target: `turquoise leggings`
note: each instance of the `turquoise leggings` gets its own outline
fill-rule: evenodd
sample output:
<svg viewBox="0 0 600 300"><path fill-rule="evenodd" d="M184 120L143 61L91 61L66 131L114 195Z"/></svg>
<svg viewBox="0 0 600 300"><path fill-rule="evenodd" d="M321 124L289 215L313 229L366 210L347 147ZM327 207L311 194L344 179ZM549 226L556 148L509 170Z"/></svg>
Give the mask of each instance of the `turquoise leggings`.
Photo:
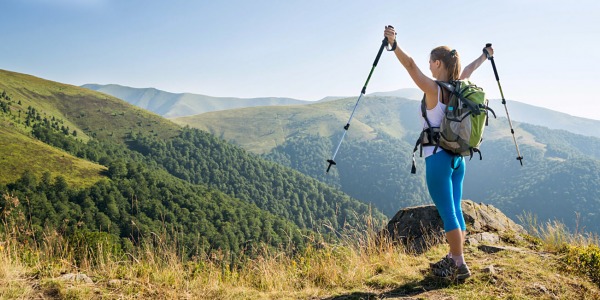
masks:
<svg viewBox="0 0 600 300"><path fill-rule="evenodd" d="M438 149L437 153L426 158L426 179L429 192L432 199L443 221L445 233L459 228L464 232L466 228L461 206L462 191L465 172L465 162L462 156L453 156L444 150Z"/></svg>

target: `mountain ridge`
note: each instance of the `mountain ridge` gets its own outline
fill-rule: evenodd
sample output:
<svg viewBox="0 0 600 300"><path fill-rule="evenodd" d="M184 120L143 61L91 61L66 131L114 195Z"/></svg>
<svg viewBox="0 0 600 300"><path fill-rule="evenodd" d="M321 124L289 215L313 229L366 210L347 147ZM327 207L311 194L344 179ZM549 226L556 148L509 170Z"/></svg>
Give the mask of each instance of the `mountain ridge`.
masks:
<svg viewBox="0 0 600 300"><path fill-rule="evenodd" d="M215 97L206 95L189 93L173 93L164 91L154 88L135 88L113 84L104 85L94 84L84 84L82 87L114 96L142 108L153 112L167 118L171 118L206 112L224 110L243 107L247 107L271 105L300 105L310 103L309 101L300 100L291 98L275 97L246 98L224 97Z"/></svg>
<svg viewBox="0 0 600 300"><path fill-rule="evenodd" d="M350 96L329 96L317 101L311 101L280 97L241 98L229 97L216 97L198 94L186 93L172 93L153 88L135 88L114 84L101 85L97 84L86 84L81 87L102 92L124 100L129 103L171 119L196 115L210 112L261 106L275 106L304 105L322 102L329 102L344 99L352 99L356 102L356 97ZM594 129L600 127L600 120L597 120L575 116L549 109L512 100L507 100L507 108L513 121L523 122L547 127L551 129L558 129L589 136L600 137L600 132ZM422 92L414 88L402 88L394 91L368 93L365 97L365 101L369 98L386 97L401 99L407 99L419 101L422 97ZM499 99L490 99L490 105L499 115L505 115L504 107ZM361 106L369 105L364 102Z"/></svg>

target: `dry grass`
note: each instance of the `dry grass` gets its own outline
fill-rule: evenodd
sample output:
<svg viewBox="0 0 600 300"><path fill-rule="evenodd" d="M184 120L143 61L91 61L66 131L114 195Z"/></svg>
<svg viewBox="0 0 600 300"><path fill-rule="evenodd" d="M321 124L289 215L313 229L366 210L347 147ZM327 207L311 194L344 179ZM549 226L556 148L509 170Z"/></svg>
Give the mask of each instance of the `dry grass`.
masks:
<svg viewBox="0 0 600 300"><path fill-rule="evenodd" d="M383 299L396 299L404 297L435 299L526 299L536 298L549 299L561 298L596 299L600 296L599 288L584 276L580 276L563 268L559 253L550 251L556 241L571 239L557 224L545 226L546 236L542 236L537 247L547 250L539 251L524 247L517 251L503 251L493 254L484 253L475 247L467 247L466 254L473 276L462 284L432 277L428 271L428 263L438 259L448 251L446 244L437 246L422 255L409 254L402 247L388 241L376 242L374 232L346 235L341 242L334 244L317 243L296 255L265 248L255 257L242 257L232 265L228 254L216 252L208 256L189 258L180 257L177 247L156 236L126 255L117 255L102 248L101 244L88 246L82 255L69 246L64 237L49 229L33 243L23 241L28 240L26 219L8 220L5 213L1 219L3 228L0 233L0 299ZM93 280L93 284L65 281L58 278L65 273L85 273ZM491 273L485 270L491 266L496 270Z"/></svg>

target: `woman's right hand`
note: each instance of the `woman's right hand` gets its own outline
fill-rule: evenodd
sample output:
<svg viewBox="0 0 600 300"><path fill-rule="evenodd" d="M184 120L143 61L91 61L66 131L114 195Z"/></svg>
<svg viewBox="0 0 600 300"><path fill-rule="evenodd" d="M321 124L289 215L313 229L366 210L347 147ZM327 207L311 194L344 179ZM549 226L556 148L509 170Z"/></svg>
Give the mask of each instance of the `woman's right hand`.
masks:
<svg viewBox="0 0 600 300"><path fill-rule="evenodd" d="M493 50L492 46L488 46L490 47L486 47L483 49L485 50L484 53L485 56L485 51L487 51L488 55L486 55L486 58L489 54L489 57L493 57L494 53L494 48Z"/></svg>
<svg viewBox="0 0 600 300"><path fill-rule="evenodd" d="M392 45L394 42L396 38L396 33L394 27L390 25L385 27L384 35L387 39L389 44Z"/></svg>

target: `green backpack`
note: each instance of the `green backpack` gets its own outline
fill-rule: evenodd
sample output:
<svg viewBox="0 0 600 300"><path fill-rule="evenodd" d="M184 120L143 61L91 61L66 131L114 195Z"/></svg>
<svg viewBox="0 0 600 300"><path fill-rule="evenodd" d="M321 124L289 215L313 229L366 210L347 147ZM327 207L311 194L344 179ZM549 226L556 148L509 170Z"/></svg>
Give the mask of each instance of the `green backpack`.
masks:
<svg viewBox="0 0 600 300"><path fill-rule="evenodd" d="M421 104L421 112L429 127L423 130L415 146L413 153L413 164L411 173L416 173L415 154L420 145L420 154L422 157L422 146L435 146L434 153L440 148L456 156L469 156L472 158L474 152L478 152L481 160L482 158L481 153L479 149L482 139L484 128L487 125L488 111L493 113L495 119L496 116L493 110L487 106L488 101L483 90L470 82L466 80L459 80L449 82L435 81L439 86L451 93L450 98L445 110L445 114L440 127L432 127L430 122L427 117L426 110L425 95Z"/></svg>

